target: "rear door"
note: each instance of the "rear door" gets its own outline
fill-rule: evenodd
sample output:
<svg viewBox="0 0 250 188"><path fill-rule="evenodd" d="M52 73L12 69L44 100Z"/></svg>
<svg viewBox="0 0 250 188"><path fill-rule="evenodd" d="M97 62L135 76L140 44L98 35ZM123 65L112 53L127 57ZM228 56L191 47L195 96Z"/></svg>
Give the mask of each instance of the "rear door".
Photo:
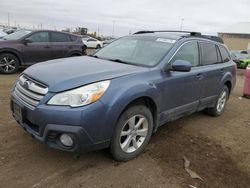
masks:
<svg viewBox="0 0 250 188"><path fill-rule="evenodd" d="M49 40L49 32L45 31L40 31L42 32L36 32L30 35L25 39L27 39L30 41L25 43L24 44L22 48L22 52L24 61L26 64L31 64L44 61L51 59L51 50Z"/></svg>
<svg viewBox="0 0 250 188"><path fill-rule="evenodd" d="M210 42L200 42L199 44L201 52L201 55L202 73L204 76L203 84L201 90L201 96L200 109L204 108L213 104L217 98L217 96L219 93L221 88L221 84L220 83L225 72L224 67L226 66L224 65L223 65L221 57L218 46L214 43Z"/></svg>
<svg viewBox="0 0 250 188"><path fill-rule="evenodd" d="M68 57L73 49L74 48L73 43L71 40L70 35L64 34L65 33L56 32L52 31L51 33L50 31L50 44L52 51L52 58L54 59Z"/></svg>

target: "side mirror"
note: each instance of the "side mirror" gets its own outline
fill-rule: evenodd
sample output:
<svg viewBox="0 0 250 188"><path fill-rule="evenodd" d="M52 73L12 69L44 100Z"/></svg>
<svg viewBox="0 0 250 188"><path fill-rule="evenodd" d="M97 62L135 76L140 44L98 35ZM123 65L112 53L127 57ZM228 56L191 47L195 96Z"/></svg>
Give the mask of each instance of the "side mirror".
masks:
<svg viewBox="0 0 250 188"><path fill-rule="evenodd" d="M176 60L172 65L171 69L169 70L183 72L188 72L190 71L192 66L190 62L183 60Z"/></svg>
<svg viewBox="0 0 250 188"><path fill-rule="evenodd" d="M32 43L32 39L31 38L27 38L25 39L24 40L24 44L31 43Z"/></svg>

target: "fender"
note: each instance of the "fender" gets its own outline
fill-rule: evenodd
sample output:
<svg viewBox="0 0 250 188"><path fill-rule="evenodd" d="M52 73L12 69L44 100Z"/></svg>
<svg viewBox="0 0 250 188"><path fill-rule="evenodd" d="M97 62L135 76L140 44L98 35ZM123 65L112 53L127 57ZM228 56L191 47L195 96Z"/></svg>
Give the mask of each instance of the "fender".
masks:
<svg viewBox="0 0 250 188"><path fill-rule="evenodd" d="M233 80L233 74L232 76L231 72L226 72L223 76L220 82L221 87L222 86L226 84L225 83L229 81L230 82L232 87L231 90L232 90L235 84Z"/></svg>
<svg viewBox="0 0 250 188"><path fill-rule="evenodd" d="M23 60L22 56L20 52L14 49L10 48L2 48L1 50L0 48L0 53L11 53L15 55L16 55L20 62L20 66L21 64L22 66Z"/></svg>
<svg viewBox="0 0 250 188"><path fill-rule="evenodd" d="M115 128L115 126L120 116L126 107L133 101L142 97L146 97L151 99L154 103L156 106L156 115L157 113L157 107L159 106L158 101L160 100L156 100L160 97L157 87L154 84L148 83L144 81L140 81L134 80L133 85L130 84L132 83L126 84L126 82L122 82L121 79L116 79L118 80L113 80L114 82L123 83L125 84L121 87L117 88L117 83L112 84L114 87L109 88L109 90L107 94L101 99L101 102L105 105L107 109L106 114L102 115L104 116L108 116L108 118L105 118L107 122L103 123L109 125L110 130L107 132L113 133ZM157 119L155 122L155 129L157 126ZM104 103L104 101L112 101L108 103ZM115 93L117 95L111 95ZM117 91L119 88L119 92ZM109 136L112 137L112 135Z"/></svg>

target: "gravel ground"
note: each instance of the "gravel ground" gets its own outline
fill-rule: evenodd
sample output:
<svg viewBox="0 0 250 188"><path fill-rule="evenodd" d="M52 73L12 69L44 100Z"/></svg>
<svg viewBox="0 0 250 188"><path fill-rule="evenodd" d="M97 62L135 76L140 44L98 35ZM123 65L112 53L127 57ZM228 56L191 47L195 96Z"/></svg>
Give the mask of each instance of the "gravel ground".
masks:
<svg viewBox="0 0 250 188"><path fill-rule="evenodd" d="M81 155L79 158L72 154L51 149L45 145L31 138L15 121L11 115L9 107L10 91L13 84L20 74L20 72L13 75L0 75L0 187L35 187L87 187L158 187L185 188L191 185L196 187L241 188L245 188L250 186L250 99L240 98L242 94L243 80L242 71L238 71L237 82L236 88L233 92L223 115L217 118L210 117L203 113L197 113L161 127L156 134L154 134L145 152L137 158L127 163L118 163L112 160L108 150L97 151ZM183 157L186 156L191 162L191 169L197 173L203 180L196 179L192 179L183 167Z"/></svg>

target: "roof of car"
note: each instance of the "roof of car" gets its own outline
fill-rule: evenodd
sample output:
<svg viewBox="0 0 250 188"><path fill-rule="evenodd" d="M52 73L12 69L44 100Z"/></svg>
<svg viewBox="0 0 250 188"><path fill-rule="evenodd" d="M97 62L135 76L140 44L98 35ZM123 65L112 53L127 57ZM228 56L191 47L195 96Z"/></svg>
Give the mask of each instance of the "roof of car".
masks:
<svg viewBox="0 0 250 188"><path fill-rule="evenodd" d="M39 30L35 30L25 29L23 30L29 30L33 32L39 32L43 31L50 32L56 32L65 34L72 35L79 37L81 37L81 35L79 35L67 32L52 30L43 29Z"/></svg>
<svg viewBox="0 0 250 188"><path fill-rule="evenodd" d="M220 37L207 35L203 35L199 32L185 31L167 31L162 30L164 31L139 31L135 33L134 34L134 35L147 36L163 37L175 40L178 40L182 38L188 38L192 37L204 39L209 40L215 42L222 43L222 44L224 43L222 39Z"/></svg>
<svg viewBox="0 0 250 188"><path fill-rule="evenodd" d="M142 34L137 34L135 35L145 36L160 37L158 38L162 37L170 39L178 40L178 39L182 38L182 35L179 33L140 33Z"/></svg>

